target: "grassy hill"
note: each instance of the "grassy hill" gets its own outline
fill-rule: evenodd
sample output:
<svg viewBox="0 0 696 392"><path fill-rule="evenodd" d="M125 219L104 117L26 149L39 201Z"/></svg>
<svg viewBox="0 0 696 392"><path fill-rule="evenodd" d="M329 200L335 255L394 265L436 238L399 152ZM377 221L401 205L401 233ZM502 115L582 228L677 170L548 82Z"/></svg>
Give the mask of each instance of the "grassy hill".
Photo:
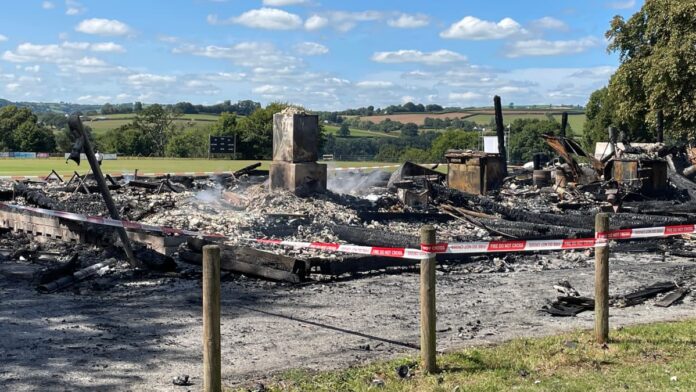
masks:
<svg viewBox="0 0 696 392"><path fill-rule="evenodd" d="M368 137L372 138L377 137L398 137L400 132L393 132L388 134L383 132L366 130L358 129L354 128L350 128L350 137ZM337 135L339 130L339 126L329 125L324 125L324 128L327 134Z"/></svg>
<svg viewBox="0 0 696 392"><path fill-rule="evenodd" d="M96 134L100 134L105 133L110 130L118 128L131 122L134 118L134 114L114 114L112 115L100 115L90 117L90 120L84 121L84 124L92 128ZM207 114L188 114L180 116L175 122L176 125L182 125L186 128L209 128L220 116Z"/></svg>

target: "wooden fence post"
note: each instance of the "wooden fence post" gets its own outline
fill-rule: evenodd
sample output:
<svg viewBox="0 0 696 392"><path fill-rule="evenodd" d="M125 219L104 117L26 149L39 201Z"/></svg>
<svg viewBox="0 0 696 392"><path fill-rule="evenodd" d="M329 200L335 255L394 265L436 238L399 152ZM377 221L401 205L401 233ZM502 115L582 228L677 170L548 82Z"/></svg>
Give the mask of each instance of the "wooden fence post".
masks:
<svg viewBox="0 0 696 392"><path fill-rule="evenodd" d="M221 371L221 353L220 330L220 247L215 245L207 245L203 247L203 347L204 353L203 358L204 362L203 389L206 392L222 392Z"/></svg>
<svg viewBox="0 0 696 392"><path fill-rule="evenodd" d="M436 362L436 263L435 254L431 254L420 261L420 310L421 314L420 331L420 346L424 372L431 373L437 371ZM432 226L426 225L421 228L421 245L436 245L436 231Z"/></svg>
<svg viewBox="0 0 696 392"><path fill-rule="evenodd" d="M602 344L607 343L609 339L609 249L608 242L600 246L595 248L595 334L597 343ZM609 216L605 213L600 213L596 215L595 230L596 233L606 233L609 229Z"/></svg>

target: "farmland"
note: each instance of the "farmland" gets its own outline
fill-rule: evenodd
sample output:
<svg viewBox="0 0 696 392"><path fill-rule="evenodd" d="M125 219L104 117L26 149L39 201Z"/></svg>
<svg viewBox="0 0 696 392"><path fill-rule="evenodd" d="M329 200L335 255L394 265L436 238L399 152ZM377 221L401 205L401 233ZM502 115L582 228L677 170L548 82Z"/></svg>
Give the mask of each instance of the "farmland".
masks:
<svg viewBox="0 0 696 392"><path fill-rule="evenodd" d="M114 115L94 116L91 120L85 121L85 125L89 126L97 134L102 134L132 122L134 118L134 114L112 114ZM201 114L185 114L174 121L177 126L182 126L185 128L206 128L212 125L219 117L215 115Z"/></svg>
<svg viewBox="0 0 696 392"><path fill-rule="evenodd" d="M371 138L376 137L396 137L400 134L397 132L388 133L382 132L350 128L350 137L367 137ZM338 135L339 127L331 125L324 125L324 128L327 134Z"/></svg>
<svg viewBox="0 0 696 392"><path fill-rule="evenodd" d="M412 122L420 126L424 124L425 118L458 118L472 121L480 125L485 126L492 123L494 116L493 110L489 109L473 109L464 111L441 113L398 113L387 115L364 116L359 119L378 123L386 119L405 123ZM552 110L546 111L536 110L503 110L504 119L506 123L511 122L517 119L546 119L548 115L552 115L555 120L560 122L561 110ZM569 112L569 124L575 134L581 134L585 120L585 113Z"/></svg>

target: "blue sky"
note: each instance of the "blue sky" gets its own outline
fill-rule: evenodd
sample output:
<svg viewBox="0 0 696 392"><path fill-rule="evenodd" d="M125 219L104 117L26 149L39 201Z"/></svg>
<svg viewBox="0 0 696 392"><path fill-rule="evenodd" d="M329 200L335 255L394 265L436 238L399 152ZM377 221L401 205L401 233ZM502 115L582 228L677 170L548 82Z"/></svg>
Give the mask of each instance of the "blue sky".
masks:
<svg viewBox="0 0 696 392"><path fill-rule="evenodd" d="M494 94L501 95L504 103L529 104L585 104L590 93L605 84L618 63L617 56L607 53L604 34L613 15L631 16L643 3L635 0L545 1L472 0L448 1L216 0L136 1L74 0L24 0L5 3L0 18L0 98L20 101L59 101L97 104L135 101L169 103L181 101L210 104L226 100L252 99L260 102L285 101L322 111L372 105L378 107L410 101L455 106L490 105Z"/></svg>

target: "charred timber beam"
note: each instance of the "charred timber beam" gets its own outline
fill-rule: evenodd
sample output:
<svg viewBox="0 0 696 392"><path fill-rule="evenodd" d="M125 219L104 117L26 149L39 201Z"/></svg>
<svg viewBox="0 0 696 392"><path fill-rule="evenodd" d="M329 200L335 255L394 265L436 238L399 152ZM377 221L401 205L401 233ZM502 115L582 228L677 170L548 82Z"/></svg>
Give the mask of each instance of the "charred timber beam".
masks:
<svg viewBox="0 0 696 392"><path fill-rule="evenodd" d="M283 281L293 283L299 283L304 280L297 274L290 272L253 264L231 260L228 252L223 252L221 256L221 269L224 270L267 279L275 281ZM202 254L189 251L182 251L179 255L182 260L191 264L202 265Z"/></svg>
<svg viewBox="0 0 696 392"><path fill-rule="evenodd" d="M98 163L90 142L81 122L79 115L72 115L69 119L68 124L71 131L74 135L79 135L80 139L74 148L73 152L77 151L77 156L79 160L79 150L75 147L81 147L85 153L93 173L95 179L100 189L108 211L112 219L120 220L120 216L117 208L112 198ZM123 248L132 267L142 267L142 263L135 258L128 236L124 228L118 228L117 231L121 240Z"/></svg>
<svg viewBox="0 0 696 392"><path fill-rule="evenodd" d="M663 143L664 139L664 117L663 112L664 111L660 110L657 113L656 124L657 138L657 142L659 143Z"/></svg>
<svg viewBox="0 0 696 392"><path fill-rule="evenodd" d="M59 209L59 202L49 197L41 190L32 189L21 183L16 183L14 186L14 190L15 196L20 196L25 198L27 202L38 207L46 209L55 210Z"/></svg>
<svg viewBox="0 0 696 392"><path fill-rule="evenodd" d="M498 142L498 148L500 156L504 159L503 172L507 174L507 155L505 143L505 130L503 120L502 108L501 103L501 98L497 94L494 98L494 104L495 116L496 130Z"/></svg>
<svg viewBox="0 0 696 392"><path fill-rule="evenodd" d="M261 166L261 165L260 161L251 165L245 167L234 172L232 176L237 177L244 175L250 174L256 170L254 169L256 169Z"/></svg>
<svg viewBox="0 0 696 392"><path fill-rule="evenodd" d="M566 137L566 130L568 122L568 114L567 112L563 112L562 115L560 132L560 136L562 137Z"/></svg>
<svg viewBox="0 0 696 392"><path fill-rule="evenodd" d="M389 258L374 256L348 256L338 259L317 259L312 261L312 267L315 272L320 274L336 276L351 273L356 273L376 271L391 268L405 268L415 266L419 264L419 260L401 259Z"/></svg>
<svg viewBox="0 0 696 392"><path fill-rule="evenodd" d="M67 187L55 188L56 191L63 192L71 193L75 192L86 193L94 193L100 191L100 187L97 185L86 186L88 185L80 184L82 185L71 187ZM115 185L108 185L108 190L116 190L121 188L121 186L117 184Z"/></svg>

